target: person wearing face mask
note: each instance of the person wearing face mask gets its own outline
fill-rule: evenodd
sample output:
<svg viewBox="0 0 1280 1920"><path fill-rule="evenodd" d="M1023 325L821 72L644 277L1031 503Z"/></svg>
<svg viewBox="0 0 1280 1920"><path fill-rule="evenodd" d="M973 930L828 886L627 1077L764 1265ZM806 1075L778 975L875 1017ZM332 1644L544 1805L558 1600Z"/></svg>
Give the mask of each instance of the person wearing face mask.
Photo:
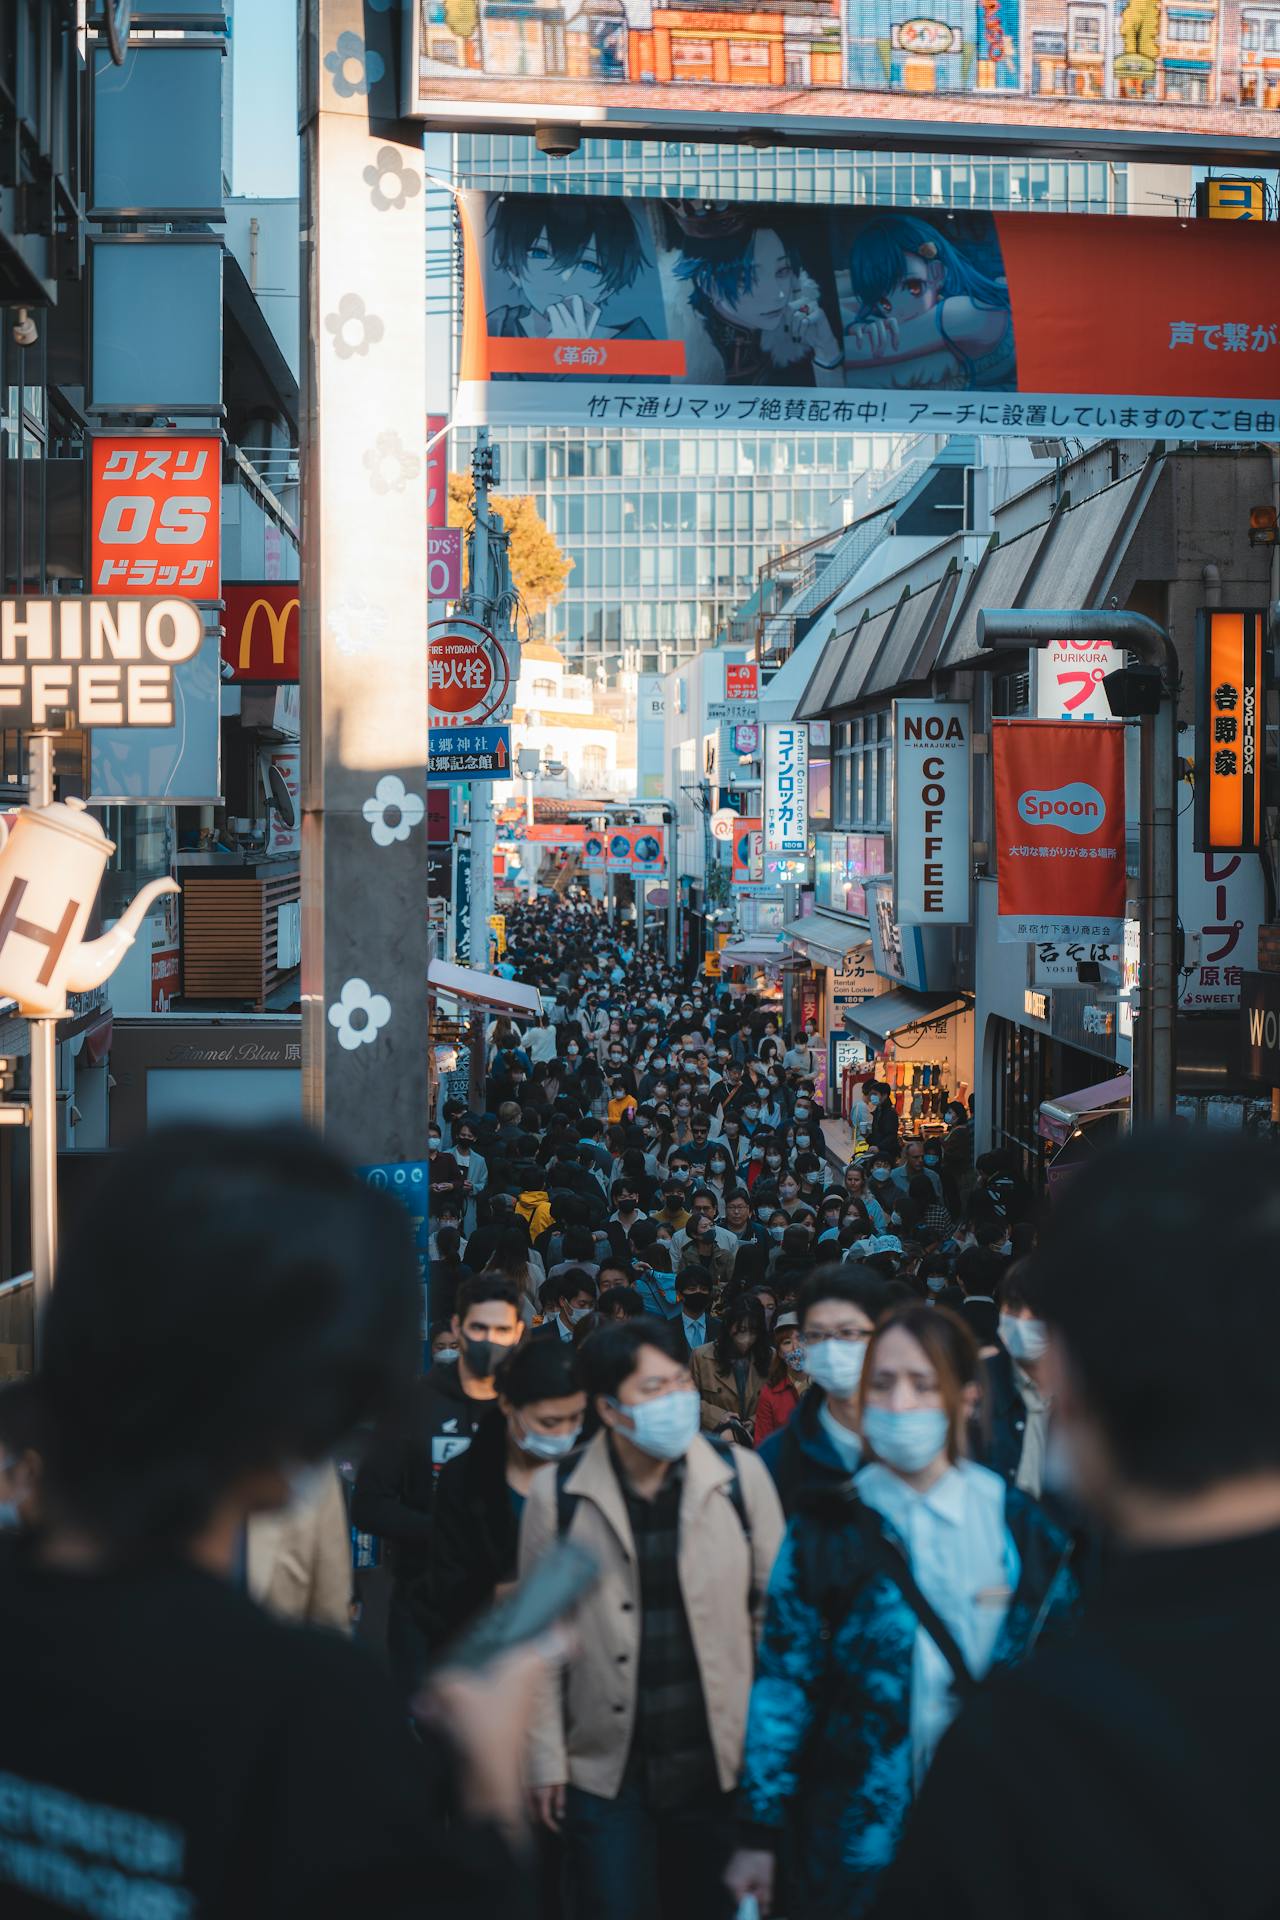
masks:
<svg viewBox="0 0 1280 1920"><path fill-rule="evenodd" d="M690 1359L698 1349L719 1337L722 1322L711 1311L714 1283L712 1272L706 1267L693 1263L682 1268L675 1278L679 1312L671 1324L682 1340L686 1358Z"/></svg>
<svg viewBox="0 0 1280 1920"><path fill-rule="evenodd" d="M784 1169L778 1178L778 1195L780 1208L787 1216L789 1221L803 1209L808 1210L809 1203L802 1198L799 1180L795 1174ZM770 1164L768 1155L765 1164Z"/></svg>
<svg viewBox="0 0 1280 1920"><path fill-rule="evenodd" d="M595 1309L597 1300L596 1284L585 1270L571 1267L548 1280L541 1290L540 1298L546 1319L530 1336L532 1342L546 1342L557 1339L562 1345L572 1345L577 1324Z"/></svg>
<svg viewBox="0 0 1280 1920"><path fill-rule="evenodd" d="M864 1090L864 1096L870 1116L867 1132L867 1138L873 1150L890 1154L890 1168L896 1158L899 1135L899 1118L892 1101L889 1088L882 1083L867 1081Z"/></svg>
<svg viewBox="0 0 1280 1920"><path fill-rule="evenodd" d="M844 1484L863 1462L858 1429L858 1391L866 1345L876 1321L891 1303L888 1288L874 1272L856 1263L819 1268L806 1280L796 1297L800 1349L792 1356L792 1370L802 1375L808 1387L795 1418L765 1441L760 1451L789 1517L816 1489Z"/></svg>
<svg viewBox="0 0 1280 1920"><path fill-rule="evenodd" d="M773 1898L775 1851L785 1835L791 1865L788 1912L812 1920L867 1914L878 1882L892 1861L913 1800L960 1702L990 1670L1019 1665L1044 1632L1066 1624L1078 1604L1069 1539L1025 1496L964 1456L964 1429L976 1391L977 1349L963 1324L944 1311L913 1304L882 1317L867 1345L858 1395L866 1459L849 1494L838 1489L793 1519L772 1583L753 1694L740 1806L742 1838L727 1878L738 1900L753 1893L766 1913Z"/></svg>
<svg viewBox="0 0 1280 1920"><path fill-rule="evenodd" d="M419 1681L428 1653L410 1598L411 1590L427 1571L430 1559L435 1486L446 1462L465 1451L497 1393L492 1380L499 1364L525 1333L517 1286L503 1276L482 1274L461 1284L451 1325L458 1341L459 1357L453 1365L437 1365L414 1382L411 1398L395 1421L382 1423L358 1471L351 1504L353 1525L384 1540L393 1581L388 1620L388 1647L394 1674L407 1694Z"/></svg>
<svg viewBox="0 0 1280 1920"><path fill-rule="evenodd" d="M582 1379L602 1428L573 1465L533 1477L521 1525L520 1567L523 1574L561 1537L583 1545L601 1564L600 1582L575 1610L576 1649L564 1688L546 1688L528 1759L533 1795L540 1820L565 1836L570 1881L581 1913L619 1920L730 1920L731 1904L722 1877L732 1840L731 1795L739 1776L756 1625L782 1532L782 1516L769 1478L754 1456L700 1436L700 1404L674 1329L645 1318L596 1332L578 1354Z"/></svg>
<svg viewBox="0 0 1280 1920"><path fill-rule="evenodd" d="M1042 1495L1053 1398L1045 1383L1046 1326L1039 1311L1034 1266L1026 1260L1010 1264L998 1282L998 1347L980 1359L983 1408L971 1431L971 1451L978 1460L1035 1499Z"/></svg>
<svg viewBox="0 0 1280 1920"><path fill-rule="evenodd" d="M497 1397L480 1423L470 1449L444 1466L436 1489L432 1553L426 1576L413 1590L412 1600L428 1645L443 1649L516 1580L519 1521L533 1476L543 1465L570 1457L580 1438L586 1406L572 1343L534 1341L523 1343L502 1363L495 1378Z"/></svg>
<svg viewBox="0 0 1280 1920"><path fill-rule="evenodd" d="M809 1386L809 1381L803 1367L803 1348L797 1312L789 1310L778 1315L772 1330L773 1363L757 1402L753 1433L754 1441L757 1449L787 1425Z"/></svg>
<svg viewBox="0 0 1280 1920"><path fill-rule="evenodd" d="M694 1353L691 1363L692 1378L702 1400L702 1430L750 1444L759 1395L772 1368L773 1356L764 1307L758 1297L746 1293L725 1309L717 1336Z"/></svg>
<svg viewBox="0 0 1280 1920"><path fill-rule="evenodd" d="M467 1234L474 1233L477 1223L477 1201L488 1185L488 1171L487 1162L477 1149L477 1132L473 1121L465 1116L456 1120L453 1131L453 1157L462 1178L461 1192L464 1200L463 1231Z"/></svg>

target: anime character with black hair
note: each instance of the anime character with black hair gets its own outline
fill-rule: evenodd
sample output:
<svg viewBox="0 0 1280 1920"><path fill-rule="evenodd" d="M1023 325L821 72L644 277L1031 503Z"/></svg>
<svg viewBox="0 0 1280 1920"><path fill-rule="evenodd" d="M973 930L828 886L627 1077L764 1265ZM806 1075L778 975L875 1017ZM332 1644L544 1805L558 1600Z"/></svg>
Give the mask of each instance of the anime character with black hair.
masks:
<svg viewBox="0 0 1280 1920"><path fill-rule="evenodd" d="M1015 341L1007 280L990 272L947 236L945 229L913 215L894 213L874 218L858 229L849 248L849 270L855 308L845 333L846 384L957 390L1012 390L1016 385Z"/></svg>
<svg viewBox="0 0 1280 1920"><path fill-rule="evenodd" d="M652 260L631 210L620 201L565 195L503 195L497 199L488 222L491 266L508 276L518 290L520 302L491 310L486 317L490 336L573 339L652 339L651 328L638 315L613 325L605 317L610 303L633 286Z"/></svg>
<svg viewBox="0 0 1280 1920"><path fill-rule="evenodd" d="M723 369L711 384L834 386L843 385L843 354L817 285L794 241L757 211L724 203L668 202L667 208L674 232L674 278L692 287L687 306L698 319Z"/></svg>

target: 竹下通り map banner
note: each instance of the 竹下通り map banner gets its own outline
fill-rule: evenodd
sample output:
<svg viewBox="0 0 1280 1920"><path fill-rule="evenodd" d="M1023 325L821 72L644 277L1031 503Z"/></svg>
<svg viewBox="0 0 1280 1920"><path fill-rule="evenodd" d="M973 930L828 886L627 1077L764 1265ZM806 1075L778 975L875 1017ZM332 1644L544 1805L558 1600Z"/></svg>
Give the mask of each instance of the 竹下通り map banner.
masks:
<svg viewBox="0 0 1280 1920"><path fill-rule="evenodd" d="M466 298L458 425L511 425L585 421L695 428L820 426L851 431L946 430L1201 440L1274 438L1280 431L1280 253L1268 223L906 210L475 192L462 195Z"/></svg>

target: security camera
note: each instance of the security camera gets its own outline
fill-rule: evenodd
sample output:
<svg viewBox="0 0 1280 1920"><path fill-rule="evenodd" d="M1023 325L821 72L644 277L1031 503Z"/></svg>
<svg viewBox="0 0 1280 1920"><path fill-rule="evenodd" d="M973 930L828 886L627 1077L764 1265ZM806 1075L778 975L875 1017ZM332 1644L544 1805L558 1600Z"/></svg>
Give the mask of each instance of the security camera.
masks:
<svg viewBox="0 0 1280 1920"><path fill-rule="evenodd" d="M37 344L39 337L38 330L26 307L19 307L17 320L12 329L12 337L16 346L23 348L31 347Z"/></svg>
<svg viewBox="0 0 1280 1920"><path fill-rule="evenodd" d="M224 658L220 662L220 679L225 683L234 680L236 670L232 663Z"/></svg>
<svg viewBox="0 0 1280 1920"><path fill-rule="evenodd" d="M581 132L577 127L560 125L540 125L535 128L535 140L538 150L552 157L565 158L577 152L581 144Z"/></svg>

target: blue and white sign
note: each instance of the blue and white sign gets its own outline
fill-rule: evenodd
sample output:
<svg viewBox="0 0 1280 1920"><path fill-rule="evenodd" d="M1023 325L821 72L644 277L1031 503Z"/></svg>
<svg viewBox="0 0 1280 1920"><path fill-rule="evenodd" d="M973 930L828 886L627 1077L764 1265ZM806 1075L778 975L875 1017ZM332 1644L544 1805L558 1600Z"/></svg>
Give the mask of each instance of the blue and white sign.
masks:
<svg viewBox="0 0 1280 1920"><path fill-rule="evenodd" d="M802 723L769 724L765 729L764 808L765 853L805 854L808 841L808 730Z"/></svg>
<svg viewBox="0 0 1280 1920"><path fill-rule="evenodd" d="M510 726L448 729L432 726L429 737L428 782L475 779L511 779L511 731Z"/></svg>

